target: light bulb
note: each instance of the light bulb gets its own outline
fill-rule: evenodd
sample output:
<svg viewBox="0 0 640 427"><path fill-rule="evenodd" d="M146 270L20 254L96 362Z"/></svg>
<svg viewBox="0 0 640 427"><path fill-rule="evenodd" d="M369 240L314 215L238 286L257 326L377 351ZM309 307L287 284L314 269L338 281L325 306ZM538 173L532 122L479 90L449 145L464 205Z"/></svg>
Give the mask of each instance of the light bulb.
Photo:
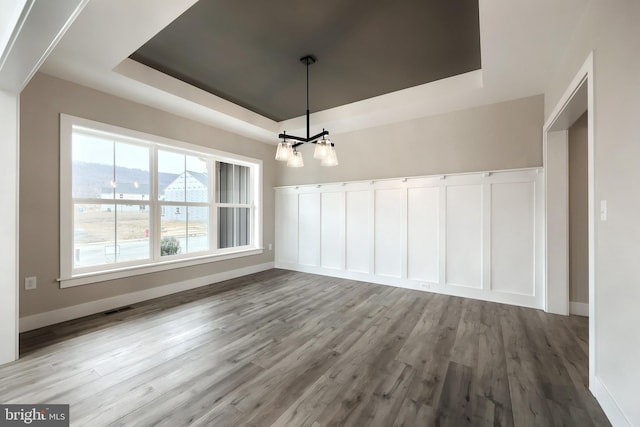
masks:
<svg viewBox="0 0 640 427"><path fill-rule="evenodd" d="M281 141L278 145L275 159L279 161L289 161L293 154L293 151L290 143L285 141Z"/></svg>
<svg viewBox="0 0 640 427"><path fill-rule="evenodd" d="M297 151L298 150L293 150L293 154L291 158L288 160L287 165L289 167L296 168L300 168L304 166L303 158L301 152Z"/></svg>
<svg viewBox="0 0 640 427"><path fill-rule="evenodd" d="M329 151L326 158L321 162L321 166L331 167L336 166L340 163L338 163L337 155L335 149L331 146L329 144Z"/></svg>
<svg viewBox="0 0 640 427"><path fill-rule="evenodd" d="M316 143L316 147L315 148L313 157L316 159L323 160L326 158L329 152L330 145L327 145L327 141L323 138L323 139Z"/></svg>

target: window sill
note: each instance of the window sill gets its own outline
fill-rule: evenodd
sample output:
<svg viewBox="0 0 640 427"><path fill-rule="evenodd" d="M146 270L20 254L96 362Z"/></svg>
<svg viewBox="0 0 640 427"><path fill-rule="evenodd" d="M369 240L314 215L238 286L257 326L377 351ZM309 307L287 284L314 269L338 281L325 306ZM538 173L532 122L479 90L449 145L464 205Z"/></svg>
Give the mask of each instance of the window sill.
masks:
<svg viewBox="0 0 640 427"><path fill-rule="evenodd" d="M145 274L198 265L213 262L261 254L264 252L263 248L252 248L235 251L203 256L195 258L165 261L164 262L109 270L76 275L70 278L62 279L57 279L60 283L60 288L66 288L101 282Z"/></svg>

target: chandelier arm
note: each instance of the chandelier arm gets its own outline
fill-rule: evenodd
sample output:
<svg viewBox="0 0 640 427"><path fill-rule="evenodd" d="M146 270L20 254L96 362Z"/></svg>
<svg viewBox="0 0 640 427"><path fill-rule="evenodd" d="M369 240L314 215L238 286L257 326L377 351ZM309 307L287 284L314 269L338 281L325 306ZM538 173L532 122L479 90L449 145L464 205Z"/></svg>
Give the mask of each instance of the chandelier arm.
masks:
<svg viewBox="0 0 640 427"><path fill-rule="evenodd" d="M310 142L313 143L317 143L318 139L324 136L329 135L329 131L323 130L323 131L311 137L301 137L284 133L279 134L278 137L280 139L290 139L302 142L302 143L306 143ZM332 145L333 147L333 142Z"/></svg>
<svg viewBox="0 0 640 427"><path fill-rule="evenodd" d="M286 139L290 139L303 142L308 142L306 138L293 135L283 133L278 135L278 138L281 139L285 140Z"/></svg>
<svg viewBox="0 0 640 427"><path fill-rule="evenodd" d="M323 131L307 139L307 142L317 143L317 140L322 137L327 135L330 133L327 131L323 130Z"/></svg>

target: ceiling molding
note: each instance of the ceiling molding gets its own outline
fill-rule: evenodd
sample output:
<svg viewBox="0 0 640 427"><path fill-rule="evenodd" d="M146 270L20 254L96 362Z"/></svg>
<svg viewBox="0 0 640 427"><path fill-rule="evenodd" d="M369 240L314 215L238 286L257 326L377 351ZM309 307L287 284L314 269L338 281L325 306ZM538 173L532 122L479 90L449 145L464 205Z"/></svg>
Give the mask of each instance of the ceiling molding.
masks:
<svg viewBox="0 0 640 427"><path fill-rule="evenodd" d="M41 66L89 0L61 0L54 2L46 0L28 0L16 3L16 9L9 20L6 34L3 34L2 46L0 46L0 88L6 90L17 93L21 92L26 85Z"/></svg>
<svg viewBox="0 0 640 427"><path fill-rule="evenodd" d="M199 117L209 124L232 132L243 133L247 136L266 142L273 140L273 135L278 131L278 124L274 121L196 87L127 58L112 71L137 83L141 83L149 87L149 92L155 90L157 96L155 101L157 106L164 110L170 110L186 117ZM163 99L162 94L172 95Z"/></svg>
<svg viewBox="0 0 640 427"><path fill-rule="evenodd" d="M544 92L545 86L567 46L579 17L590 0L479 0L479 7L482 71L476 71L311 114L311 125L315 128L328 127L335 134L540 94ZM193 4L196 0L112 0L106 1L92 0L84 9L40 70L48 74L264 142L275 143L277 133L282 130L294 133L304 128L300 117L278 123L168 76L159 76L148 69L134 66L127 59L129 55ZM113 27L119 30L114 36Z"/></svg>

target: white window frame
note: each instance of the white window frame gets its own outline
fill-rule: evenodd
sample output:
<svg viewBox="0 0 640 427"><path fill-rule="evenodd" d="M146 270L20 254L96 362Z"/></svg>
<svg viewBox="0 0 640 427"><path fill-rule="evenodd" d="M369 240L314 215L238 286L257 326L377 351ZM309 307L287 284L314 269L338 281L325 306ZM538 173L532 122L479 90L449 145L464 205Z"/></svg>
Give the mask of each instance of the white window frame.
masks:
<svg viewBox="0 0 640 427"><path fill-rule="evenodd" d="M206 147L115 126L60 113L60 276L59 280L61 288L71 287L154 272L263 253L262 228L263 215L262 208L262 160L221 151ZM77 268L73 268L74 226L74 200L72 196L72 136L75 128L87 133L107 135L119 141L150 147L150 195L148 204L150 211L150 259L126 262L116 264ZM246 246L218 249L218 222L217 209L228 205L216 203L216 161L250 167L250 197L251 215L250 244ZM209 203L189 202L171 202L159 200L157 193L157 150L173 151L181 154L201 156L207 159L209 174ZM183 205L195 204L209 207L209 251L160 257L161 212L163 206L178 204ZM103 204L136 204L137 201L115 199L101 199Z"/></svg>
<svg viewBox="0 0 640 427"><path fill-rule="evenodd" d="M255 216L256 212L255 209L252 209L252 201L254 198L254 189L252 184L249 189L249 203L229 203L217 202L217 198L216 189L213 189L213 195L216 206L216 216L217 214L217 208L250 208L250 216L252 225L255 221ZM252 168L250 168L250 180L252 183L255 179L254 175L256 171ZM212 167L214 171L214 175L217 176L217 168L214 161L214 163ZM220 249L220 251L224 251L228 249L234 249L232 248ZM216 220L216 227L218 225ZM238 165L237 161L235 164Z"/></svg>

